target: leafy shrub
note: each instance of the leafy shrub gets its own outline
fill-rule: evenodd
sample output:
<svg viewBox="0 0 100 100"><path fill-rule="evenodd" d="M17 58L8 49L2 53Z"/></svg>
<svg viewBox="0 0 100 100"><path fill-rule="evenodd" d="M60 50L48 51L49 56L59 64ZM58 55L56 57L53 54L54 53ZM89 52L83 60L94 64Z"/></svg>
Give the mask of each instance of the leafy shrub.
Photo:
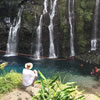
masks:
<svg viewBox="0 0 100 100"><path fill-rule="evenodd" d="M19 87L22 83L22 75L13 71L9 72L11 73L7 73L0 76L0 94L2 94L12 90L13 89Z"/></svg>
<svg viewBox="0 0 100 100"><path fill-rule="evenodd" d="M41 85L41 89L36 96L34 96L32 100L84 100L84 97L81 92L83 91L79 92L78 90L78 86L77 85L76 86L74 82L70 82L65 84L61 84L61 83L62 82L58 81L58 77L56 77L53 79L46 79L44 75L39 71L39 73L42 79L40 81Z"/></svg>

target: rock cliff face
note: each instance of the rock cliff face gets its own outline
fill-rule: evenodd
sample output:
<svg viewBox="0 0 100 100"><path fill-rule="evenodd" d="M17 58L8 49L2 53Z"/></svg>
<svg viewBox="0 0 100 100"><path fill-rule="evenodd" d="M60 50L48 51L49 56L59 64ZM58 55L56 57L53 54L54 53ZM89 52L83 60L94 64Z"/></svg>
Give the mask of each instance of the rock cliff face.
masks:
<svg viewBox="0 0 100 100"><path fill-rule="evenodd" d="M3 0L4 1L0 1L0 13L1 11L0 18L0 50L6 50L7 41L8 37L9 29L9 24L7 24L6 19L12 18L11 19L12 22L15 17L16 17L18 12L18 7L19 9L22 4L24 7L22 17L21 27L18 33L18 52L21 53L34 54L34 52L36 45L36 30L39 23L40 16L42 12L43 8L43 2L44 0ZM75 36L74 34L75 49L76 55L84 54L90 50L90 43L93 25L93 14L95 6L95 0L75 0ZM69 35L69 31L68 12L68 0L58 0L57 6L56 9L56 15L54 19L54 42L56 53L59 57L65 57L65 58L71 54L69 54L70 48L69 49L70 42L69 44L70 39ZM43 54L44 56L48 56L49 54L49 34L48 25L50 24L50 20L48 12L43 18L42 40L43 50ZM48 5L48 11L50 10ZM100 30L98 31L99 33L100 31Z"/></svg>
<svg viewBox="0 0 100 100"><path fill-rule="evenodd" d="M42 12L43 8L43 0L37 0L39 1L33 0L16 0L18 1L11 0L10 3L6 1L5 1L2 3L1 1L0 4L4 6L0 9L1 12L5 12L4 13L4 14L2 13L2 15L0 19L1 19L1 30L6 30L3 32L0 31L0 36L1 34L5 39L6 37L5 42L2 40L1 47L0 47L2 50L6 50L7 38L8 38L9 28L10 27L5 21L5 19L7 19L11 18L12 23L13 21L13 20L17 15L18 11L18 7L19 9L22 4L24 7L22 16L22 20L21 27L18 33L19 40L17 41L19 41L18 46L18 52L23 53L33 54L35 50L36 46L36 30L39 23L40 16ZM42 28L43 26L42 33L42 40L43 50L44 48L43 52L44 56L48 56L49 54L49 33L48 26L50 23L49 13L48 13L44 16L43 17L43 24ZM59 42L60 40L59 41L60 35L60 23L59 25L60 21L58 15L59 14L58 11L58 6L56 9L57 13L54 19L54 42L57 55L59 54ZM48 9L49 11L49 7L48 5ZM4 36L4 34L6 34L5 37ZM2 10L3 9L5 10ZM6 12L8 13L5 13Z"/></svg>
<svg viewBox="0 0 100 100"><path fill-rule="evenodd" d="M0 21L0 50L5 50L6 48L7 39L8 33L6 25L4 22Z"/></svg>
<svg viewBox="0 0 100 100"><path fill-rule="evenodd" d="M4 1L0 1L0 13L1 11L0 16L0 50L4 50L5 52L7 43L9 30L10 26L9 19L10 17L11 21L12 22L14 18L17 14L17 12L19 5L21 1L22 0L17 0L16 2L13 0L8 1L10 0L2 0Z"/></svg>

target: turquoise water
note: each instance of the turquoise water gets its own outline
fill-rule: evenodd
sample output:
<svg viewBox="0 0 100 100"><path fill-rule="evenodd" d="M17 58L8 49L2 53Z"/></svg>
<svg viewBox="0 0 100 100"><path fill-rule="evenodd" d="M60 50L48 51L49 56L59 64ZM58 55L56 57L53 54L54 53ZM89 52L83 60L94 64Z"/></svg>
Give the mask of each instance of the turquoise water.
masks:
<svg viewBox="0 0 100 100"><path fill-rule="evenodd" d="M10 70L13 70L17 72L22 73L22 71L24 67L25 63L30 62L32 62L34 66L32 70L34 69L39 70L48 78L49 77L51 77L58 73L60 74L61 79L63 83L70 82L74 81L78 83L77 84L83 87L92 88L93 86L98 84L98 83L95 79L95 77L91 77L90 73L91 71L91 69L93 65L87 64L81 61L77 60L57 60L43 59L39 61L33 60L32 59L19 56L17 57L2 57L1 55L0 59L1 57L0 63L5 62L3 61L7 61L8 62L8 66L5 67L5 71L8 72L10 72ZM80 64L83 64L83 66L81 69ZM1 74L3 72L1 71L0 71Z"/></svg>
<svg viewBox="0 0 100 100"><path fill-rule="evenodd" d="M7 61L8 62L8 66L5 67L5 71L8 72L11 70L12 70L22 73L22 71L24 67L25 63L30 62L32 62L34 66L33 69L39 70L48 77L50 76L50 77L54 75L54 74L58 72L59 73L67 73L69 72L73 74L82 74L81 70L80 69L80 62L77 60L56 60L44 59L37 61L39 60L32 60L32 59L19 56L20 57L1 57L1 62ZM85 73L88 74L88 73L89 72Z"/></svg>

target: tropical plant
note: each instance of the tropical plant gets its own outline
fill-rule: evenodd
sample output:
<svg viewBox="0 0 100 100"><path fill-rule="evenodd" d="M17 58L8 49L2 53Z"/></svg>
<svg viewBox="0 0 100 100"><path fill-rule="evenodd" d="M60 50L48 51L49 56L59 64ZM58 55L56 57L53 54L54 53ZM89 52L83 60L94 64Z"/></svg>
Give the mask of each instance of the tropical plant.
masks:
<svg viewBox="0 0 100 100"><path fill-rule="evenodd" d="M46 79L44 75L39 71L39 73L42 79L40 81L41 85L41 89L36 96L34 96L32 100L84 100L84 97L81 92L83 91L79 92L78 90L78 86L74 84L76 83L75 82L71 82L64 84L63 84L59 81L58 80L58 76L57 76L52 79Z"/></svg>

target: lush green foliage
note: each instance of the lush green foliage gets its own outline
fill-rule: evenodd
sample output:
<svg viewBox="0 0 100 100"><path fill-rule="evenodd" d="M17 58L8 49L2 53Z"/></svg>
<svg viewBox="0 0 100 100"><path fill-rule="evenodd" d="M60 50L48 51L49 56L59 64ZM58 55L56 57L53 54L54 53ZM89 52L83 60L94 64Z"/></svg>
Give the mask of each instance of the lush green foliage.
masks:
<svg viewBox="0 0 100 100"><path fill-rule="evenodd" d="M15 88L19 87L22 83L22 75L18 73L12 71L9 73L7 73L0 76L0 94L2 94L6 92L10 91Z"/></svg>
<svg viewBox="0 0 100 100"><path fill-rule="evenodd" d="M93 22L93 17L94 13L93 15L95 5L95 1L94 0L88 1L90 0L76 0L75 3L75 13L76 17L75 18L76 23L76 27L75 31L76 29L75 35L76 33L75 37L75 41L77 42L75 42L78 48L79 53L83 53L87 51L89 48L88 47L90 46L88 46L90 42L89 41L91 40L89 40L91 37L92 30L91 30L93 27L92 22L93 24L92 20Z"/></svg>
<svg viewBox="0 0 100 100"><path fill-rule="evenodd" d="M75 28L74 35L75 47L76 53L81 54L79 53L83 53L89 50L91 37L93 32L92 33L93 29L92 31L93 25L93 20L94 16L95 4L96 4L95 0L75 0L75 10L74 8L75 14L75 25L74 30ZM60 19L60 26L63 37L63 44L62 42L63 46L62 44L63 47L62 47L65 52L64 53L67 51L68 53L70 43L69 45L69 43L70 37L69 39L70 30L68 18L68 0L60 0L58 5L59 9L60 17L59 15Z"/></svg>
<svg viewBox="0 0 100 100"><path fill-rule="evenodd" d="M56 79L58 79L58 77L54 77L53 79L46 79L40 71L39 73L42 79L40 81L41 85L41 89L36 96L33 97L33 100L36 100L34 99L39 100L84 100L84 96L81 94L82 93L78 91L78 86L76 86L74 82L64 84L60 84L62 83Z"/></svg>
<svg viewBox="0 0 100 100"><path fill-rule="evenodd" d="M96 0L75 0L75 10L74 8L75 14L75 25L74 30L75 28L74 35L75 53L78 54L87 52L90 48L91 45L90 44L92 36L93 30L94 12L95 10ZM24 8L22 16L22 21L19 39L20 42L19 47L20 52L29 53L31 52L27 50L24 48L28 48L32 45L30 44L33 40L35 43L36 35L36 29L39 23L40 16L42 12L43 8L43 1L45 0L33 0L34 3L28 2L24 3ZM68 11L68 0L58 0L57 3L57 13L56 17L58 18L54 18L54 30L54 43L56 47L56 41L58 41L57 44L58 49L55 51L59 50L59 56L60 54L63 58L64 57L69 55L70 42L69 44L70 38L70 32ZM3 19L8 16L9 17L12 19L17 16L18 8L17 6L20 2L20 0L2 0L0 1L1 9L1 14L0 18ZM6 29L5 22L3 26L3 24L0 24L1 28L0 29L0 33L3 38L2 37L0 38L2 42L1 43L1 48L2 50L6 48L7 35L6 37L5 34L4 35ZM48 34L48 26L50 22L49 18L49 14L45 14L45 15L43 18L43 34L41 35ZM43 45L45 44L44 48L45 47L49 44L49 42L45 40L47 36L46 35L42 40ZM98 27L99 29L100 20L100 12L98 18ZM48 13L50 10L49 6L50 2L49 1L48 8ZM48 50L44 53L48 55ZM32 35L32 38L27 39L27 37L31 37ZM100 30L98 30L97 34L98 33L100 33ZM44 41L48 42L46 44ZM57 27L57 28L55 27L56 25ZM45 20L46 17L46 22ZM56 34L57 32L57 36ZM34 44L33 46L35 46Z"/></svg>

